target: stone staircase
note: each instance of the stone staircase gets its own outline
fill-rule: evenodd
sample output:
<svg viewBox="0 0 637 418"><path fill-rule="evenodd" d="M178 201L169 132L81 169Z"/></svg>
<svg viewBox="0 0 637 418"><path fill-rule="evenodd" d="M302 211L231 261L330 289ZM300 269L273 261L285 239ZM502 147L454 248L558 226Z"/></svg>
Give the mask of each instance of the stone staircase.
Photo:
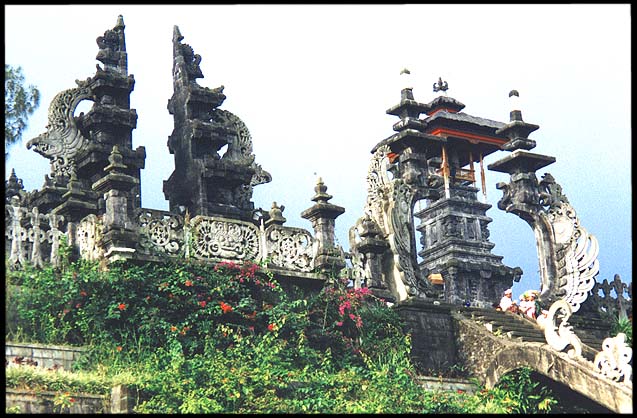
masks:
<svg viewBox="0 0 637 418"><path fill-rule="evenodd" d="M465 308L460 311L464 317L484 324L486 328L495 334L522 342L533 342L546 343L543 330L540 329L536 322L521 315L498 311L493 309L475 308ZM603 339L592 333L577 329L575 324L574 329L575 333L586 347L583 350L587 357L601 350Z"/></svg>

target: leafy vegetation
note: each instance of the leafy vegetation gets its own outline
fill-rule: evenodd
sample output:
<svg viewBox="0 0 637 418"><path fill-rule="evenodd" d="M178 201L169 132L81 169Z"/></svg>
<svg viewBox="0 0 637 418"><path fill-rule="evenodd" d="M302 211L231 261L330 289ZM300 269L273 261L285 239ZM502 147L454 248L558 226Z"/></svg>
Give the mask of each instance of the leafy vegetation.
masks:
<svg viewBox="0 0 637 418"><path fill-rule="evenodd" d="M5 149L20 140L23 132L27 125L27 118L39 107L40 94L39 90L33 85L25 86L25 82L21 67L15 67L5 64ZM9 154L5 151L5 158Z"/></svg>
<svg viewBox="0 0 637 418"><path fill-rule="evenodd" d="M491 390L483 389L475 393L424 390L419 384L409 356L411 338L403 333L399 315L366 289L353 289L343 280L327 286L316 296L300 299L289 298L271 272L255 263L205 265L189 262L138 265L126 262L112 263L108 271L101 271L95 263L79 261L59 268L8 270L6 339L12 341L81 345L87 347L87 355L76 364L78 377L72 378L71 374L41 373L29 368L7 368L7 387L30 387L58 391L60 407L73 392L104 393L112 384L123 383L140 388L142 395L135 411L141 413L206 413L223 412L246 413L538 413L550 411L555 402L548 391L538 385L524 369L504 378L502 384Z"/></svg>
<svg viewBox="0 0 637 418"><path fill-rule="evenodd" d="M611 335L615 336L620 333L625 334L626 338L626 343L632 347L632 328L633 330L632 322L632 318L618 318L614 317L613 320L613 326L611 330Z"/></svg>

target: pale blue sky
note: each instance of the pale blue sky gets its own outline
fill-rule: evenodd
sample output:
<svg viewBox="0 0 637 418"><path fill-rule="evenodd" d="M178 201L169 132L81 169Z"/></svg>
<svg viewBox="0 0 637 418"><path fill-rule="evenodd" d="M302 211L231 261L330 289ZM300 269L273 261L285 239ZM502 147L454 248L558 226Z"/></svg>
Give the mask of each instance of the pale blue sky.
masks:
<svg viewBox="0 0 637 418"><path fill-rule="evenodd" d="M508 93L513 88L520 92L524 119L541 127L530 136L538 142L534 152L555 156L558 161L537 173L551 172L575 208L583 226L600 240L600 280L620 274L625 281L632 281L631 172L631 76L630 5L564 5L358 5L122 6L5 6L5 63L23 68L27 82L39 87L43 102L33 117L21 143L13 147L4 172L7 177L13 167L28 191L42 186L44 174L49 172L49 161L24 147L27 141L45 131L48 106L54 95L95 73L96 38L115 25L118 14L124 15L129 71L137 80L130 100L139 117L133 136L133 145L147 148L146 168L142 172L142 206L167 210L161 186L174 169L174 161L165 144L174 124L165 106L172 93L172 28L178 24L185 39L202 58L203 79L198 80L203 87L225 86L226 102L221 106L242 118L252 134L257 162L273 175L273 182L255 188L254 206L269 209L273 201L284 205L288 225L311 229L310 223L300 217L300 212L310 206L317 175L323 178L334 203L345 207L347 212L336 220L338 242L348 251L347 231L361 215L366 197L366 174L373 145L391 135L395 118L384 111L398 103L405 78L398 76L402 67L409 67L416 100L425 103L435 98L431 86L440 76L449 83L449 95L464 103L467 114L507 122L509 110ZM504 264L525 270L522 282L514 286L514 294L538 286L538 266L533 233L523 221L496 208L501 192L495 189L496 182L509 180L506 174L487 172L491 241L496 244L493 253L504 256ZM502 151L485 159L485 166L505 155Z"/></svg>

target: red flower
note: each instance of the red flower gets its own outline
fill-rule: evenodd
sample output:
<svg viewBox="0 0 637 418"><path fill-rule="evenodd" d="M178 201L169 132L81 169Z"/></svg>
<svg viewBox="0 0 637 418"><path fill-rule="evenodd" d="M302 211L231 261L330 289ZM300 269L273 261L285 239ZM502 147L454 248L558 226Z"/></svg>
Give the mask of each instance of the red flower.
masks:
<svg viewBox="0 0 637 418"><path fill-rule="evenodd" d="M269 324L267 327L268 330L270 331L274 331L276 327L276 325L274 324Z"/></svg>
<svg viewBox="0 0 637 418"><path fill-rule="evenodd" d="M80 296L85 297L87 296L87 292L83 290L80 292Z"/></svg>
<svg viewBox="0 0 637 418"><path fill-rule="evenodd" d="M116 349L118 352L121 352L123 348L121 347L123 346L117 346Z"/></svg>
<svg viewBox="0 0 637 418"><path fill-rule="evenodd" d="M174 332L175 331L177 330L177 327L173 326L172 327L171 325L170 330Z"/></svg>
<svg viewBox="0 0 637 418"><path fill-rule="evenodd" d="M205 307L207 303L204 299L203 301L200 301L199 304L201 307ZM222 308L223 310L223 307Z"/></svg>
<svg viewBox="0 0 637 418"><path fill-rule="evenodd" d="M76 400L75 399L71 397L70 399L69 397L69 402L74 403Z"/></svg>
<svg viewBox="0 0 637 418"><path fill-rule="evenodd" d="M190 280L186 280L185 282L185 286L189 287L193 285L192 281Z"/></svg>
<svg viewBox="0 0 637 418"><path fill-rule="evenodd" d="M125 310L127 308L126 304L122 303L121 302L118 306L118 309L121 311Z"/></svg>
<svg viewBox="0 0 637 418"><path fill-rule="evenodd" d="M338 321L337 323L336 321L336 325L340 327L341 325L342 327L343 323L342 321Z"/></svg>
<svg viewBox="0 0 637 418"><path fill-rule="evenodd" d="M224 302L220 302L221 310L222 308L223 313L227 313L232 311L232 307Z"/></svg>
<svg viewBox="0 0 637 418"><path fill-rule="evenodd" d="M462 394L466 391L459 389L457 389L457 393L460 394Z"/></svg>
<svg viewBox="0 0 637 418"><path fill-rule="evenodd" d="M79 307L80 309L82 305L80 304L82 303L77 303L75 307L79 309Z"/></svg>

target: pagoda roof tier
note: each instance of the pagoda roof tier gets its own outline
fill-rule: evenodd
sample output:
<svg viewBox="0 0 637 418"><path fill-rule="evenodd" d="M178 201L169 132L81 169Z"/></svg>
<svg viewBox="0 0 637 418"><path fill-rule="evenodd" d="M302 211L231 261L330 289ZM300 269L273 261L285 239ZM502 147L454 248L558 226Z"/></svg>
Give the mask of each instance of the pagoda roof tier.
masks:
<svg viewBox="0 0 637 418"><path fill-rule="evenodd" d="M379 142L371 151L373 153L380 147L387 144L393 152L399 152L409 147L413 147L418 150L425 148L429 149L433 148L439 150L444 142L445 143L447 139L443 137L424 133L413 129L405 129Z"/></svg>
<svg viewBox="0 0 637 418"><path fill-rule="evenodd" d="M475 144L467 141L465 138L460 138L453 136L449 136L447 139L447 149L453 148L458 151L457 153L458 162L460 167L464 167L472 161L478 163L480 160L480 154L483 158L501 149L501 145L484 142L479 142ZM441 156L441 152L437 156ZM435 154L429 154L433 156Z"/></svg>
<svg viewBox="0 0 637 418"><path fill-rule="evenodd" d="M425 105L422 112L428 115L432 115L439 111L445 110L454 113L458 112L466 106L464 104L453 98L446 96L440 96Z"/></svg>
<svg viewBox="0 0 637 418"><path fill-rule="evenodd" d="M447 137L447 138L454 137L466 141L471 144L489 144L494 146L498 149L509 140L505 135L496 132L505 126L504 123L484 118L472 116L461 112L457 113L451 113L445 110L441 110L423 121L425 128L424 132L433 135Z"/></svg>
<svg viewBox="0 0 637 418"><path fill-rule="evenodd" d="M487 166L489 170L511 174L517 171L536 171L551 164L556 161L555 157L529 152L521 149L517 149L505 157Z"/></svg>
<svg viewBox="0 0 637 418"><path fill-rule="evenodd" d="M405 99L403 98L399 104L392 107L386 110L386 113L392 115L403 118L408 116L417 117L419 114L424 113L429 109L426 104L422 104L412 99Z"/></svg>

